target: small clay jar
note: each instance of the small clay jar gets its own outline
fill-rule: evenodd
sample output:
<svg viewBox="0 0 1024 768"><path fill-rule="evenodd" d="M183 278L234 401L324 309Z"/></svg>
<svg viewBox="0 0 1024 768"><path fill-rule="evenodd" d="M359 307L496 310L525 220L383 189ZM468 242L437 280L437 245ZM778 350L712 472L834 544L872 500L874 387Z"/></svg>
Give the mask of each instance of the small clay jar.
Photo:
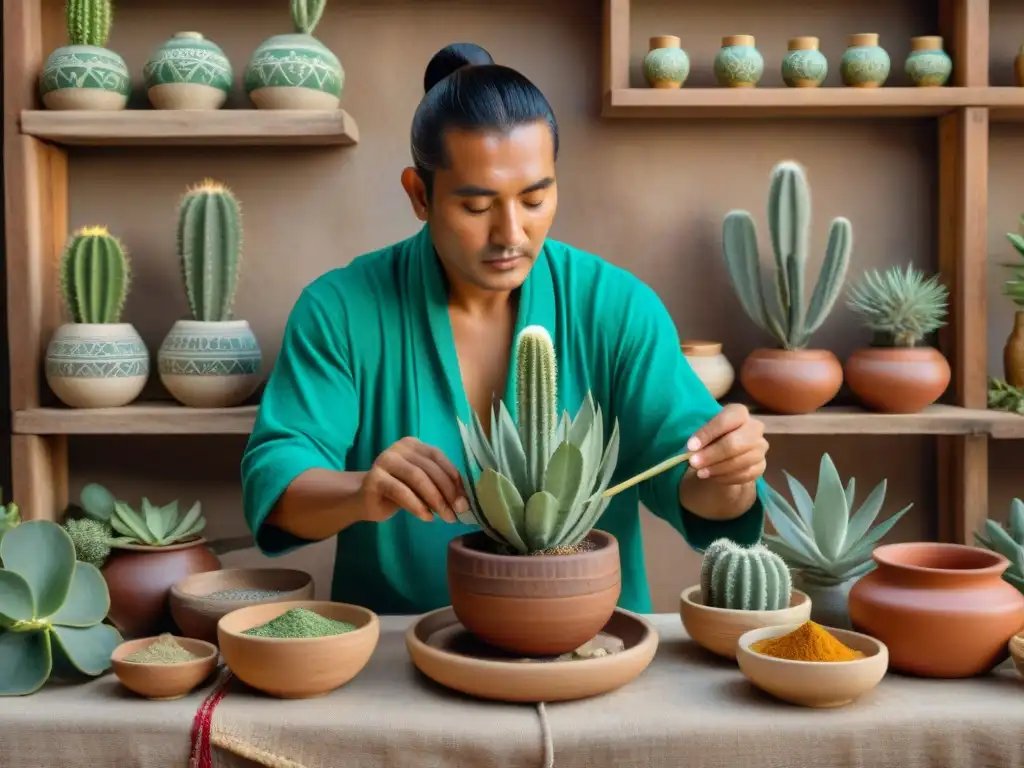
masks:
<svg viewBox="0 0 1024 768"><path fill-rule="evenodd" d="M1022 46L1014 60L1015 82L1018 87L1024 87L1024 46Z"/></svg>
<svg viewBox="0 0 1024 768"><path fill-rule="evenodd" d="M764 59L755 46L755 38L751 35L730 35L722 38L722 46L715 56L714 63L714 72L719 85L725 87L754 87L762 77L764 69Z"/></svg>
<svg viewBox="0 0 1024 768"><path fill-rule="evenodd" d="M735 372L732 365L723 353L721 343L706 341L688 340L681 343L682 351L693 371L716 400L720 399L727 394L735 380Z"/></svg>
<svg viewBox="0 0 1024 768"><path fill-rule="evenodd" d="M644 58L643 67L645 78L649 86L653 88L680 88L686 82L690 69L690 62L686 53L681 47L681 39L677 36L664 35L651 37L649 41L649 51Z"/></svg>
<svg viewBox="0 0 1024 768"><path fill-rule="evenodd" d="M827 75L828 69L827 58L819 51L819 38L805 36L790 39L788 45L788 53L783 57L781 69L783 80L788 87L807 88L820 86Z"/></svg>
<svg viewBox="0 0 1024 768"><path fill-rule="evenodd" d="M948 362L939 351L932 347L870 347L856 350L847 360L844 369L844 378L854 395L870 410L887 413L917 413L935 402L944 393L950 382L951 370Z"/></svg>
<svg viewBox="0 0 1024 768"><path fill-rule="evenodd" d="M905 70L912 83L918 87L940 87L946 84L952 72L952 61L948 54L943 50L943 39L939 36L924 36L911 38L911 50L905 62Z"/></svg>
<svg viewBox="0 0 1024 768"><path fill-rule="evenodd" d="M836 356L829 350L815 349L787 350L762 348L754 350L744 361L740 370L740 381L747 394L760 405L769 411L780 414L803 414L812 412L825 405L839 393L843 379L843 368Z"/></svg>
<svg viewBox="0 0 1024 768"><path fill-rule="evenodd" d="M848 47L842 57L840 70L843 83L848 87L875 88L883 86L890 73L891 63L889 55L879 44L879 35L875 33L861 33L848 36Z"/></svg>
<svg viewBox="0 0 1024 768"><path fill-rule="evenodd" d="M1015 314L1014 327L1006 342L1003 352L1004 374L1006 381L1012 386L1024 389L1024 310L1018 310Z"/></svg>

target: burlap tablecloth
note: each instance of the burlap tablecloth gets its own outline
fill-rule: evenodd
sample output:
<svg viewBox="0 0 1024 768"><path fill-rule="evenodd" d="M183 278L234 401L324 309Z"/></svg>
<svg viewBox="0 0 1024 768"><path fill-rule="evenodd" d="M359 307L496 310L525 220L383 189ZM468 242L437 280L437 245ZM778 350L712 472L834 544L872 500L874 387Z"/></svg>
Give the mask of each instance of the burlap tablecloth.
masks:
<svg viewBox="0 0 1024 768"><path fill-rule="evenodd" d="M873 693L842 709L812 710L783 704L751 688L734 665L707 655L687 638L676 615L652 617L662 639L655 662L631 685L600 698L545 706L557 768L605 768L611 766L730 768L1024 768L1024 684L1008 664L985 678L960 681L917 680L890 673ZM402 633L409 619L385 616L379 648L367 668L347 686L325 697L285 702L254 694L234 680L213 716L214 764L219 768L261 765L295 768L541 768L544 764L542 724L537 707L474 701L438 687L418 674L407 656ZM188 765L193 716L212 686L175 702L146 702L125 692L110 675L82 686L49 686L30 698L0 699L0 767L5 768L56 768L85 766L159 768Z"/></svg>

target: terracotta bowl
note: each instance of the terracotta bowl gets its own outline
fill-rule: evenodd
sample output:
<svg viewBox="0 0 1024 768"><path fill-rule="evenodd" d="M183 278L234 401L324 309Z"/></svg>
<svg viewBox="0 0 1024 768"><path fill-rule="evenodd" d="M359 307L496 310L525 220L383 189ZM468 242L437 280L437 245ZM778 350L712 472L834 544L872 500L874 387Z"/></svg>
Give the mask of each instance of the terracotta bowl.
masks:
<svg viewBox="0 0 1024 768"><path fill-rule="evenodd" d="M267 568L226 569L194 574L175 583L171 588L169 596L170 610L175 623L183 635L217 644L217 623L221 617L237 609L254 605L314 599L315 583L309 574L299 570ZM280 595L250 600L241 599L233 600L210 599L205 596L228 589L284 590Z"/></svg>
<svg viewBox="0 0 1024 768"><path fill-rule="evenodd" d="M790 607L781 610L751 611L706 606L701 603L700 584L684 589L680 598L680 613L683 625L690 637L701 646L718 655L732 659L736 659L738 639L745 633L751 630L782 625L800 624L810 619L811 601L807 594L793 588Z"/></svg>
<svg viewBox="0 0 1024 768"><path fill-rule="evenodd" d="M377 615L369 610L355 605L326 601L291 601L256 605L238 609L222 617L218 623L218 641L225 663L241 681L254 688L277 698L307 698L323 695L349 682L366 666L375 649L380 635L380 623ZM245 630L263 624L296 607L304 608L331 619L355 624L358 628L345 634L314 638L287 639L255 637L243 634Z"/></svg>
<svg viewBox="0 0 1024 768"><path fill-rule="evenodd" d="M142 663L125 661L126 657L156 641L158 636L125 641L115 648L111 655L112 668L119 681L128 689L148 699L157 700L171 700L184 697L213 673L218 664L218 648L212 644L192 638L173 636L177 643L190 652L201 657L195 660L172 664Z"/></svg>
<svg viewBox="0 0 1024 768"><path fill-rule="evenodd" d="M785 660L757 653L748 648L751 644L763 639L786 634L800 627L801 623L756 629L743 634L738 641L737 660L741 671L756 687L782 700L803 706L821 708L842 706L851 702L876 687L887 672L889 656L885 644L867 635L851 631L828 627L823 627L845 645L866 654L864 658L845 662L814 662Z"/></svg>

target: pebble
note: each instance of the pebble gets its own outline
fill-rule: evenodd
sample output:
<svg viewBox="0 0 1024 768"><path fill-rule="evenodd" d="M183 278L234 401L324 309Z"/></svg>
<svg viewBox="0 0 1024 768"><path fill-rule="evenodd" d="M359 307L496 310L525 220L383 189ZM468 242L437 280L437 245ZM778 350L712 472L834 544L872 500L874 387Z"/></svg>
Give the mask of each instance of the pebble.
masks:
<svg viewBox="0 0 1024 768"><path fill-rule="evenodd" d="M285 593L287 590L272 590L248 588L232 588L218 591L205 595L204 598L215 600L238 600L249 601L262 600L275 597Z"/></svg>

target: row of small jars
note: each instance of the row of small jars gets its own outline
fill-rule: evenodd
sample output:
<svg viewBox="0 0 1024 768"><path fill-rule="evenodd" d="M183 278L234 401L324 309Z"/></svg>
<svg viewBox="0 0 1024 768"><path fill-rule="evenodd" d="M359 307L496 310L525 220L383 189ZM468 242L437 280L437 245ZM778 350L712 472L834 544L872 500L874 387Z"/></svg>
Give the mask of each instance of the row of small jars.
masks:
<svg viewBox="0 0 1024 768"><path fill-rule="evenodd" d="M881 87L890 75L891 63L888 53L879 44L879 35L874 32L849 35L840 65L841 80L846 86L866 88ZM722 46L714 58L714 72L719 85L726 87L754 87L764 73L764 59L757 49L753 35L733 35L722 38ZM690 62L678 36L663 35L649 38L650 49L644 60L644 73L649 86L656 88L681 88L690 73ZM783 80L788 87L817 87L824 81L828 71L828 60L820 51L818 37L803 36L790 39L781 67ZM914 86L931 87L946 85L952 71L952 60L943 49L943 39L938 36L911 37L912 48L905 62L905 70Z"/></svg>

